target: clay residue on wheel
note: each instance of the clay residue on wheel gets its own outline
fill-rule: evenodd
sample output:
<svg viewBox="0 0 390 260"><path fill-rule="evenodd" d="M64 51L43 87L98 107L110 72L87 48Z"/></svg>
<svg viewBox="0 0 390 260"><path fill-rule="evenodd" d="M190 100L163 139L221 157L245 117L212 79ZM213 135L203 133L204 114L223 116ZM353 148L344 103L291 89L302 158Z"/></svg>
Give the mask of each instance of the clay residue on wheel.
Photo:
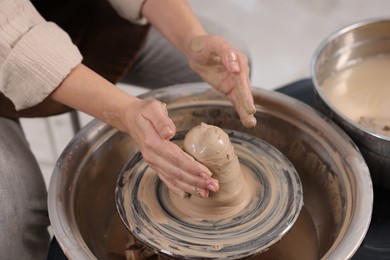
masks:
<svg viewBox="0 0 390 260"><path fill-rule="evenodd" d="M380 134L390 137L390 118L381 118L367 117L363 116L365 117L361 117L358 123L371 130Z"/></svg>

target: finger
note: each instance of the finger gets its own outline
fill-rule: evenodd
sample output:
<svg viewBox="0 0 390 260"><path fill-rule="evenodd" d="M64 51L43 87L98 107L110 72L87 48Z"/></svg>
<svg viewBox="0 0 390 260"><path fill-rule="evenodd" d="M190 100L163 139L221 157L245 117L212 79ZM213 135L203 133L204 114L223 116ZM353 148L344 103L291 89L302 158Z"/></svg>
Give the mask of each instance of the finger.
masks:
<svg viewBox="0 0 390 260"><path fill-rule="evenodd" d="M217 36L211 36L209 39L207 46L209 50L213 55L213 56L220 57L221 60L225 68L231 73L240 73L241 69L241 64L240 59L246 59L245 55L244 55L231 46L226 40L221 37Z"/></svg>
<svg viewBox="0 0 390 260"><path fill-rule="evenodd" d="M175 179L171 179L162 174L159 174L159 176L164 183L166 184L168 188L176 194L177 194L181 197L188 197L189 195L194 196L196 196L202 198L207 198L210 194L208 190L193 186L190 185L184 182L181 182Z"/></svg>
<svg viewBox="0 0 390 260"><path fill-rule="evenodd" d="M242 108L245 113L252 115L256 112L256 109L254 105L254 102L250 86L249 87L248 79L240 80L241 77L236 77L238 81L237 83L236 81L236 91L239 102L242 104Z"/></svg>
<svg viewBox="0 0 390 260"><path fill-rule="evenodd" d="M223 63L229 72L234 73L240 73L240 64L238 56L236 51L235 50L230 48L226 50L223 56L224 57L223 62Z"/></svg>
<svg viewBox="0 0 390 260"><path fill-rule="evenodd" d="M209 51L212 55L213 59L216 63L218 63L222 62L223 66L231 73L240 73L241 69L240 59L243 55L235 49L222 38L217 36L215 36L209 39L208 45Z"/></svg>
<svg viewBox="0 0 390 260"><path fill-rule="evenodd" d="M238 114L243 125L248 128L253 128L256 124L256 119L254 115L256 111L254 104L253 97L249 85L248 80L239 75L233 75L233 83L234 85L231 92L227 95L233 104Z"/></svg>
<svg viewBox="0 0 390 260"><path fill-rule="evenodd" d="M160 179L168 188L171 191L175 194L183 198L186 198L191 196L191 194L182 190L175 186L166 178L165 178L163 174L158 174L158 175ZM157 172L156 173L157 175Z"/></svg>
<svg viewBox="0 0 390 260"><path fill-rule="evenodd" d="M240 118L240 120L244 127L248 128L252 128L256 126L257 122L256 117L255 119L254 113L248 113L243 102L239 101L237 101L235 96L233 96L232 101L233 104Z"/></svg>
<svg viewBox="0 0 390 260"><path fill-rule="evenodd" d="M224 62L223 62L225 66L230 72L235 74L230 75L233 79L234 86L232 88L231 95L235 96L232 102L235 106L236 109L239 114L242 124L246 127L250 128L256 126L256 120L253 115L256 111L254 104L249 81L249 68L246 56L242 54L231 48L226 50Z"/></svg>
<svg viewBox="0 0 390 260"><path fill-rule="evenodd" d="M207 189L211 191L216 192L219 190L219 184L217 180L216 179L212 179L212 182L207 185ZM205 179L208 179L212 176L207 173L202 172L198 175L201 177ZM192 156L187 153L183 151L182 151L183 153L189 160L194 161L196 162L196 161ZM201 168L202 166L208 170L208 168L198 162L196 163L199 163Z"/></svg>
<svg viewBox="0 0 390 260"><path fill-rule="evenodd" d="M188 197L188 195L192 195L197 196L202 198L206 198L209 196L209 192L207 188L202 188L190 185L188 183L182 182L175 178L173 178L168 174L165 172L161 170L157 170L158 175L160 178L167 186L170 190L181 197Z"/></svg>
<svg viewBox="0 0 390 260"><path fill-rule="evenodd" d="M159 167L158 171L161 171L169 173L168 177L187 184L204 189L210 188L213 191L217 191L219 188L218 181L210 177L211 173L208 168L193 159L189 159L179 147L172 142L166 141L164 145L164 154L160 154L154 158L150 164L155 167Z"/></svg>
<svg viewBox="0 0 390 260"><path fill-rule="evenodd" d="M151 107L147 109L146 108L142 115L145 118L152 123L153 126L162 139L170 139L174 136L176 132L176 128L173 122L168 116L168 112L166 106L166 104L156 100L152 99L151 99L147 105Z"/></svg>

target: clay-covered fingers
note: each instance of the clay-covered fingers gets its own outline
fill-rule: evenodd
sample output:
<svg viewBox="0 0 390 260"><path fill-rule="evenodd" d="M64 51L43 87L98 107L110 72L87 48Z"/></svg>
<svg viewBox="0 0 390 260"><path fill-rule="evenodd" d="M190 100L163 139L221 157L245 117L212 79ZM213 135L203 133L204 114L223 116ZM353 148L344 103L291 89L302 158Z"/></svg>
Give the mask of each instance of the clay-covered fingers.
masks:
<svg viewBox="0 0 390 260"><path fill-rule="evenodd" d="M254 104L249 77L249 69L247 57L242 53L231 47L226 42L225 46L218 49L221 52L217 54L223 57L222 62L224 66L228 71L225 80L220 83L219 90L227 95L234 106L238 114L243 125L248 128L254 127L257 124L254 115L256 111Z"/></svg>
<svg viewBox="0 0 390 260"><path fill-rule="evenodd" d="M254 115L256 112L256 110L250 88L248 87L248 83L245 84L245 81L250 81L247 79L240 79L241 75L235 75L231 78L233 78L233 83L234 85L231 92L227 94L230 101L231 101L237 112L243 125L248 128L252 128L256 126L257 121Z"/></svg>
<svg viewBox="0 0 390 260"><path fill-rule="evenodd" d="M173 122L168 116L168 114L166 104L159 101L153 99L150 99L145 101L150 103L148 104L150 112L150 113L146 112L144 116L148 121L152 122L153 125L156 130L159 134L161 138L166 139L170 139L175 135L176 131L176 130L175 126Z"/></svg>
<svg viewBox="0 0 390 260"><path fill-rule="evenodd" d="M157 172L160 178L168 187L172 191L182 196L186 193L204 198L207 198L209 194L209 190L216 192L219 188L217 180L211 178L211 172L203 165L197 162L191 157L187 155L175 144L169 141L165 140L160 144L163 146L164 153L157 154L161 149L156 148L156 154L151 156L154 158L144 158L151 168Z"/></svg>

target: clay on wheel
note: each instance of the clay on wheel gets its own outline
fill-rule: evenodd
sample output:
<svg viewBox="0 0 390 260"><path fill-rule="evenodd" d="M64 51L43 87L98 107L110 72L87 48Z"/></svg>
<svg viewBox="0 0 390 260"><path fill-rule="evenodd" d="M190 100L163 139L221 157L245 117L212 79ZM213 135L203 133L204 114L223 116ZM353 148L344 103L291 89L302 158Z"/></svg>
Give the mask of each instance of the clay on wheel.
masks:
<svg viewBox="0 0 390 260"><path fill-rule="evenodd" d="M182 147L199 161L208 166L220 183L220 191L213 193L206 199L195 196L183 198L170 191L143 159L141 154L135 155L124 168L118 179L116 194L117 208L123 222L132 234L140 241L155 252L177 258L228 259L239 259L259 254L277 242L289 231L296 220L302 207L302 187L298 175L293 166L277 149L260 139L245 133L233 130L216 128L204 125L194 127L201 132L179 132L171 141ZM204 138L204 133L212 139ZM196 136L201 138L190 140Z"/></svg>
<svg viewBox="0 0 390 260"><path fill-rule="evenodd" d="M218 192L211 192L209 198L205 199L197 196L192 196L188 198L175 198L172 194L172 202L181 212L187 218L194 218L210 220L222 219L232 215L240 211L247 206L255 191L260 188L260 184L253 179L249 173L243 173L237 156L232 145L228 135L221 128L203 123L193 128L186 134L183 145L183 150L193 157L193 158L207 167L213 173L212 177L218 180L220 187ZM248 179L251 181L249 184Z"/></svg>

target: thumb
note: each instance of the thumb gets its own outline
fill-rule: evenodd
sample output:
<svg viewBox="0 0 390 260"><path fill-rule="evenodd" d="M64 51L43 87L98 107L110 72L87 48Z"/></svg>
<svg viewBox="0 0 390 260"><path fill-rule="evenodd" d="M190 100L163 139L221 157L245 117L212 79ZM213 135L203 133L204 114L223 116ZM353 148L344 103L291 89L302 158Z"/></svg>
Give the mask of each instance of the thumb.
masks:
<svg viewBox="0 0 390 260"><path fill-rule="evenodd" d="M166 106L166 104L156 100L151 100L151 103L149 103L150 109L145 109L143 113L143 117L150 121L162 139L170 139L174 136L176 132L176 128L172 120L169 118Z"/></svg>

